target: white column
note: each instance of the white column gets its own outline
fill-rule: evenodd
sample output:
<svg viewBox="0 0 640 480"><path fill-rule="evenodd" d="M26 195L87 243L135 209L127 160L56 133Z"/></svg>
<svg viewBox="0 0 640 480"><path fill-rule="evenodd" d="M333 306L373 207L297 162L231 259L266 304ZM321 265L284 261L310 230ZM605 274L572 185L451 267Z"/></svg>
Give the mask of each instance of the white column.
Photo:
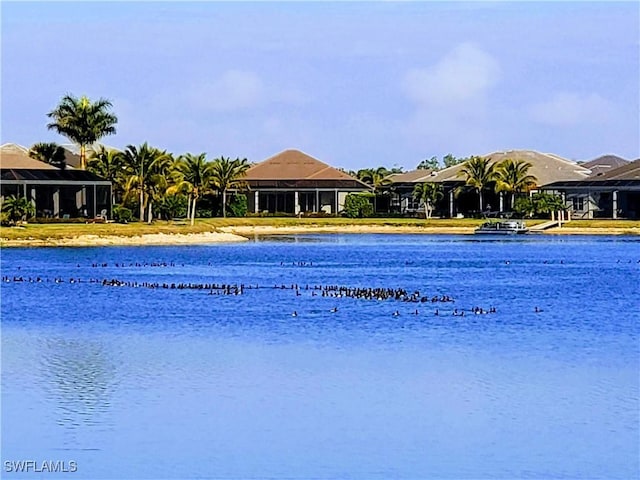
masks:
<svg viewBox="0 0 640 480"><path fill-rule="evenodd" d="M499 212L502 213L504 209L504 192L500 192L499 195Z"/></svg>
<svg viewBox="0 0 640 480"><path fill-rule="evenodd" d="M450 218L453 218L454 216L454 192L453 188L452 188L449 193L449 210Z"/></svg>
<svg viewBox="0 0 640 480"><path fill-rule="evenodd" d="M617 219L618 201L618 191L613 191L612 194L612 206L613 210L612 217L613 219Z"/></svg>
<svg viewBox="0 0 640 480"><path fill-rule="evenodd" d="M59 218L60 212L60 188L58 187L53 193L53 217L55 218Z"/></svg>
<svg viewBox="0 0 640 480"><path fill-rule="evenodd" d="M256 191L254 193L254 213L259 213L259 193L260 192Z"/></svg>
<svg viewBox="0 0 640 480"><path fill-rule="evenodd" d="M296 191L294 193L294 211L295 215L298 215L300 212L299 197L299 193L300 192Z"/></svg>

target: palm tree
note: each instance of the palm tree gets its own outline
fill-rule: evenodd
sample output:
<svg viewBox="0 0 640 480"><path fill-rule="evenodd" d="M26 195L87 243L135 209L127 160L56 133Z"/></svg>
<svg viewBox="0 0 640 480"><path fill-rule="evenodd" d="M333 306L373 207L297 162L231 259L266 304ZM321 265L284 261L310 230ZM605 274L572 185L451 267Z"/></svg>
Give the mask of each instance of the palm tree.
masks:
<svg viewBox="0 0 640 480"><path fill-rule="evenodd" d="M67 93L62 99L59 105L46 115L54 121L47 125L48 129L55 130L69 139L80 147L81 170L86 169L86 146L92 144L107 135L116 134L116 129L117 117L108 111L112 106L111 101L101 98L94 103L86 96L77 98Z"/></svg>
<svg viewBox="0 0 640 480"><path fill-rule="evenodd" d="M109 150L100 145L100 149L92 154L87 163L87 170L112 182L112 196L111 201L112 205L116 203L116 191L123 192L125 180L125 165L122 152L114 150Z"/></svg>
<svg viewBox="0 0 640 480"><path fill-rule="evenodd" d="M54 142L49 143L35 143L30 149L28 153L29 157L44 162L62 169L66 167L65 149Z"/></svg>
<svg viewBox="0 0 640 480"><path fill-rule="evenodd" d="M391 183L391 180L387 177L392 173L384 167L379 167L374 169L372 168L364 169L357 171L357 178L363 182L374 187L374 190L378 190L382 187L387 185Z"/></svg>
<svg viewBox="0 0 640 480"><path fill-rule="evenodd" d="M187 217L190 218L191 225L194 225L197 201L208 189L211 181L213 164L206 161L206 153L202 153L198 155L187 153L179 158L179 162L177 168L180 175L180 180L173 189L177 191L183 190L189 192L189 200L187 212Z"/></svg>
<svg viewBox="0 0 640 480"><path fill-rule="evenodd" d="M211 183L222 195L222 207L223 217L226 217L226 192L231 188L239 186L243 184L242 178L250 166L247 159L241 159L237 158L233 160L223 156L214 160L211 169Z"/></svg>
<svg viewBox="0 0 640 480"><path fill-rule="evenodd" d="M444 195L442 185L434 183L423 183L415 185L413 192L413 197L417 199L424 204L425 212L425 217L429 220L436 204Z"/></svg>
<svg viewBox="0 0 640 480"><path fill-rule="evenodd" d="M515 200L515 194L524 191L528 191L536 185L537 177L528 174L529 169L533 166L529 163L521 160L515 161L511 159L506 159L498 164L495 171L496 189L499 192L507 192L511 194L511 208L513 208Z"/></svg>
<svg viewBox="0 0 640 480"><path fill-rule="evenodd" d="M129 176L125 186L125 197L134 192L139 195L139 218L142 223L144 219L145 206L148 208L148 222L150 223L152 219L152 206L154 195L157 196L158 186L166 181L167 168L171 159L171 155L166 152L150 146L146 142L138 148L132 145L128 145L122 155L123 162Z"/></svg>
<svg viewBox="0 0 640 480"><path fill-rule="evenodd" d="M32 202L23 197L12 195L3 200L1 211L6 213L10 221L13 223L20 220L24 220L33 217L35 214L35 208Z"/></svg>
<svg viewBox="0 0 640 480"><path fill-rule="evenodd" d="M468 161L466 161L458 174L460 176L464 175L466 178L466 185L470 186L478 192L479 198L479 211L482 211L483 207L483 198L482 191L488 187L488 185L495 180L495 171L494 166L489 159L476 156L472 156Z"/></svg>
<svg viewBox="0 0 640 480"><path fill-rule="evenodd" d="M362 169L357 172L357 178L363 182L373 187L374 193L374 211L377 211L377 196L383 192L383 188L391 184L392 182L389 176L393 173L400 173L397 169L393 169L390 171L384 167L374 168Z"/></svg>

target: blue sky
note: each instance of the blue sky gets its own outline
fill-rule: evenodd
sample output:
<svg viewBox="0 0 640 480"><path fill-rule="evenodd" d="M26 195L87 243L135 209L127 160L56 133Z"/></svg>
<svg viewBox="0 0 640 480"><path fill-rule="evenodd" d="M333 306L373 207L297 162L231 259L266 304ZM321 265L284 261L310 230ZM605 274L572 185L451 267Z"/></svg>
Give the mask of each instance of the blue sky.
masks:
<svg viewBox="0 0 640 480"><path fill-rule="evenodd" d="M553 153L575 160L588 160L610 152L631 159L640 157L640 6L639 2L446 2L193 2L38 2L2 2L2 143L13 142L27 146L40 141L68 142L47 128L47 115L65 93L110 98L119 121L116 134L103 141L118 148L146 142L177 154L206 152L212 158L222 155L260 161L286 148L297 148L335 166L353 169L383 165L412 169L423 159L452 153L456 156L480 155L500 150L529 149Z"/></svg>

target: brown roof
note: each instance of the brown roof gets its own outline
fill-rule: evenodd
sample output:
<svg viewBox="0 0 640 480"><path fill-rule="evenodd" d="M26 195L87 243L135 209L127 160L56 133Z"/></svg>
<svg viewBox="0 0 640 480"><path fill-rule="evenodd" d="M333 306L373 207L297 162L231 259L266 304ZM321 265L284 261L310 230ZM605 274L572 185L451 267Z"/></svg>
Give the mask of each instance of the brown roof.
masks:
<svg viewBox="0 0 640 480"><path fill-rule="evenodd" d="M530 174L536 177L538 186L562 180L582 180L588 177L590 170L574 162L555 155L526 150L512 150L501 152L495 152L482 156L485 158L489 158L494 162L498 163L506 159L511 159L515 161L522 160L531 163ZM445 182L464 182L464 177L459 175L465 163L459 164L434 172L429 177L429 181L438 183Z"/></svg>
<svg viewBox="0 0 640 480"><path fill-rule="evenodd" d="M0 168L4 169L23 170L61 170L54 166L29 157L27 148L18 145L9 143L0 146Z"/></svg>
<svg viewBox="0 0 640 480"><path fill-rule="evenodd" d="M298 150L289 149L279 153L249 168L244 179L248 181L253 180L344 180L355 181L361 183L368 188L368 186L344 172L337 169Z"/></svg>
<svg viewBox="0 0 640 480"><path fill-rule="evenodd" d="M582 166L591 170L591 177L597 177L629 163L629 161L614 155L604 155L602 156L582 164Z"/></svg>
<svg viewBox="0 0 640 480"><path fill-rule="evenodd" d="M614 169L608 172L594 178L594 180L640 180L640 159L632 162L628 162L622 166Z"/></svg>

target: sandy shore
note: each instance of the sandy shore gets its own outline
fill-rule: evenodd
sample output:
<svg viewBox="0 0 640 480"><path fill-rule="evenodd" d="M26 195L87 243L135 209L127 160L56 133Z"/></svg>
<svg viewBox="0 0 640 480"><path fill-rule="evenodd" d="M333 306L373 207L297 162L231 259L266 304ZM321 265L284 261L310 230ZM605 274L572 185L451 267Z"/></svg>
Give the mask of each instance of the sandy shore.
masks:
<svg viewBox="0 0 640 480"><path fill-rule="evenodd" d="M70 238L30 239L10 240L2 238L1 247L35 247L54 246L73 247L96 246L115 246L176 245L221 243L230 242L242 242L254 237L264 235L319 234L342 233L361 234L365 233L398 234L459 234L472 235L475 227L433 227L366 225L358 226L350 225L348 226L299 226L283 227L261 226L237 226L220 228L218 232L213 232L186 234L167 234L163 233L134 236L106 235L82 235ZM563 226L545 231L538 234L551 235L640 235L640 228L583 228Z"/></svg>
<svg viewBox="0 0 640 480"><path fill-rule="evenodd" d="M208 232L206 233L182 234L167 234L161 233L136 236L123 236L111 235L107 236L89 235L83 235L71 238L38 240L36 239L14 240L2 240L2 247L14 247L27 246L31 247L48 246L82 247L87 246L112 246L116 245L123 246L168 245L202 244L236 242L248 241L246 237L226 232Z"/></svg>
<svg viewBox="0 0 640 480"><path fill-rule="evenodd" d="M413 234L417 233L430 234L472 234L475 227L424 227L402 226L366 225L356 226L352 225L346 226L302 226L282 227L260 226L242 226L226 227L220 228L220 231L246 236L264 235L295 234L318 234L322 233L361 234L365 233L372 234L378 233L387 234Z"/></svg>

